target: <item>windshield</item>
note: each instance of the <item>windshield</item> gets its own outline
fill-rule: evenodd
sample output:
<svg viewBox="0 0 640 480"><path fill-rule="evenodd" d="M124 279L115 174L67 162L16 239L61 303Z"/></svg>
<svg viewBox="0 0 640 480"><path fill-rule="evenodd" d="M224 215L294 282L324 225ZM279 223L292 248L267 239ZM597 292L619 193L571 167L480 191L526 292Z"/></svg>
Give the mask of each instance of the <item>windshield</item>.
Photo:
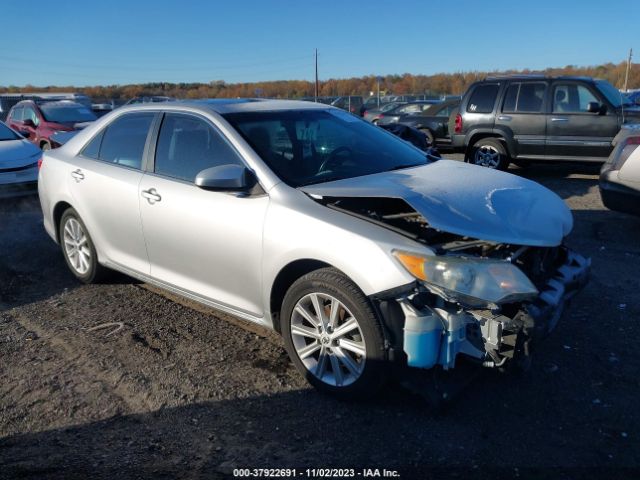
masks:
<svg viewBox="0 0 640 480"><path fill-rule="evenodd" d="M0 122L0 141L2 141L17 140L21 138L9 128L7 126Z"/></svg>
<svg viewBox="0 0 640 480"><path fill-rule="evenodd" d="M608 82L603 80L598 80L594 83L600 91L614 107L618 108L623 104L626 106L631 104L627 98L625 98L621 92Z"/></svg>
<svg viewBox="0 0 640 480"><path fill-rule="evenodd" d="M283 181L294 187L366 175L424 164L428 163L425 153L391 134L348 113L336 109L318 110L313 109L225 114L225 118L238 130L267 164Z"/></svg>
<svg viewBox="0 0 640 480"><path fill-rule="evenodd" d="M93 112L86 107L78 105L41 105L40 108L45 119L50 122L65 123L74 123L89 122L93 121L97 118Z"/></svg>

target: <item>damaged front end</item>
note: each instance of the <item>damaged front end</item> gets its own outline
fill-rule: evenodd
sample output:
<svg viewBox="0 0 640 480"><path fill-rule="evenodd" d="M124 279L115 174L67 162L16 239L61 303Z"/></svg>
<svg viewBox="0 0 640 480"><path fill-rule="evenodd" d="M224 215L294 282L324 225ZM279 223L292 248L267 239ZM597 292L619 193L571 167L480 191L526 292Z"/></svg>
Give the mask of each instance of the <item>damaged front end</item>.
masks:
<svg viewBox="0 0 640 480"><path fill-rule="evenodd" d="M527 364L533 345L555 328L566 303L587 283L590 265L589 260L564 247L552 249L530 248L523 247L510 249L506 246L497 246L504 252L514 252L502 261L510 262L535 282L536 293L532 293L515 301L509 298L498 302L465 298L426 281L421 281L409 292L386 300L385 310L393 309L388 302L397 304L395 317L402 325L401 333L396 324L396 337L410 367L429 368L439 365L446 370L454 367L458 355L463 354L482 363L485 367L504 367L509 362L520 365Z"/></svg>
<svg viewBox="0 0 640 480"><path fill-rule="evenodd" d="M398 261L418 281L405 289L376 296L375 301L386 324L391 356L404 361L411 367L427 369L440 365L445 370L454 368L459 353L489 367L502 367L527 363L534 344L554 329L566 304L588 281L590 260L563 246L530 246L475 239L433 228L424 216L400 198L337 198L325 197L315 199L330 208L353 215L397 232L427 246L432 255L400 251L392 252Z"/></svg>

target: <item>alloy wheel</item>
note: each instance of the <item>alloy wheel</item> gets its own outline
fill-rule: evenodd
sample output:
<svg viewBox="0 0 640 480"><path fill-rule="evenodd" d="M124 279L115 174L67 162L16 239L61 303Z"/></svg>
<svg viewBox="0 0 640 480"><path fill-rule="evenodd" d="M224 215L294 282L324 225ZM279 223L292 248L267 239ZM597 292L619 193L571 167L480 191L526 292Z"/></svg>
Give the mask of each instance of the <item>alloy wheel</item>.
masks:
<svg viewBox="0 0 640 480"><path fill-rule="evenodd" d="M499 166L501 158L501 154L494 146L490 145L482 145L476 149L474 156L474 163L477 165L495 169Z"/></svg>
<svg viewBox="0 0 640 480"><path fill-rule="evenodd" d="M83 275L88 272L91 264L91 251L88 242L88 238L81 225L77 219L70 217L65 223L63 237L65 252L71 266L78 274Z"/></svg>
<svg viewBox="0 0 640 480"><path fill-rule="evenodd" d="M326 384L338 387L350 385L358 379L363 371L366 358L366 347L364 338L358 321L344 304L334 297L323 293L310 293L301 298L296 304L292 314L290 326L293 345L299 358L309 373Z"/></svg>

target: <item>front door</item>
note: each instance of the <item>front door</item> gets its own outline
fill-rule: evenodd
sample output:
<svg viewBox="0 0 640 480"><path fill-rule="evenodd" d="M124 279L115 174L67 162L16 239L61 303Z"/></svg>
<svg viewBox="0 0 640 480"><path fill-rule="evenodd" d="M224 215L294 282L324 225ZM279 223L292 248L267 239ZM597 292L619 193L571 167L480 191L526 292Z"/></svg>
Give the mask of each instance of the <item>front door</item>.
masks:
<svg viewBox="0 0 640 480"><path fill-rule="evenodd" d="M166 113L158 137L153 172L146 173L140 185L142 223L151 267L151 276L188 294L194 294L223 306L254 316L262 316L261 277L263 223L269 200L268 195L252 196L203 190L193 184L197 173L207 168L227 164L243 164L242 159L219 131L206 119L192 114Z"/></svg>
<svg viewBox="0 0 640 480"><path fill-rule="evenodd" d="M600 93L583 83L567 81L560 81L553 84L551 113L547 115L547 128L546 157L553 159L581 160L594 161L605 161L612 149L611 142L619 130L618 118L615 111L608 111L604 113L587 111L589 103L594 102L606 105Z"/></svg>

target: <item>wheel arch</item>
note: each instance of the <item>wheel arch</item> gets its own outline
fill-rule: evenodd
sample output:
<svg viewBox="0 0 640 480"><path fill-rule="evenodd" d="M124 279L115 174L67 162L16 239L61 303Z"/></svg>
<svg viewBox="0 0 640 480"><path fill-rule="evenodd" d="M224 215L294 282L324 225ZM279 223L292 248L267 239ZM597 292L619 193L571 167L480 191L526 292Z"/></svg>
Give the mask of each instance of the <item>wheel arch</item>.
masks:
<svg viewBox="0 0 640 480"><path fill-rule="evenodd" d="M469 137L465 151L465 160L469 159L472 149L476 142L484 138L493 138L498 140L504 145L506 150L510 157L514 157L514 149L510 141L503 134L496 132L475 132L477 133L472 133Z"/></svg>
<svg viewBox="0 0 640 480"><path fill-rule="evenodd" d="M297 279L315 270L328 267L335 268L330 264L326 262L314 259L307 258L292 261L283 267L276 276L271 287L269 301L269 310L271 314L274 329L281 334L280 317L280 311L284 297L291 286Z"/></svg>
<svg viewBox="0 0 640 480"><path fill-rule="evenodd" d="M62 216L66 210L73 207L68 202L64 201L60 201L54 206L53 213L53 220L54 224L56 241L60 242L60 223Z"/></svg>

